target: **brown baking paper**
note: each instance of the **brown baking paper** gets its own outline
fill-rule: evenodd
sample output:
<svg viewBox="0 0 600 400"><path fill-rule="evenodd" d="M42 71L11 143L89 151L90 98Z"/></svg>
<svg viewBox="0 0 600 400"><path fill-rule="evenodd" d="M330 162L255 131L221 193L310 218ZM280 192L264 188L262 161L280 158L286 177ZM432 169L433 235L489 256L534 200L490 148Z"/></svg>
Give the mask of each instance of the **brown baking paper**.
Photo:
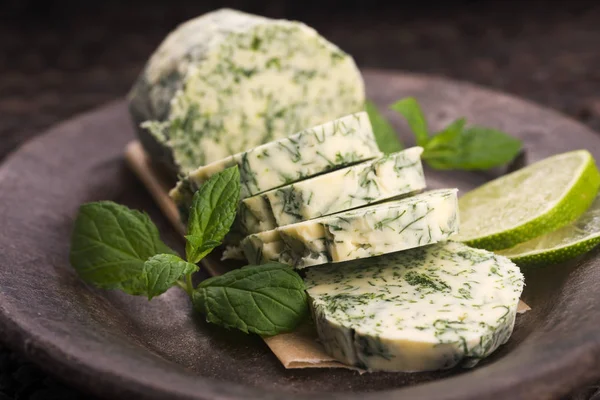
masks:
<svg viewBox="0 0 600 400"><path fill-rule="evenodd" d="M343 368L357 370L359 369L341 363L326 354L322 346L318 341L316 332L313 326L308 323L299 327L296 331L263 338L267 345L285 367L289 369L302 368ZM125 157L130 167L139 178L149 191L154 199L165 215L181 235L185 235L185 228L179 218L178 210L168 194L171 187L156 171L151 164L141 145L138 141L133 141L126 148ZM220 275L230 270L227 266L213 258L207 257L200 262L213 275ZM529 310L529 306L520 300L517 312L521 314Z"/></svg>

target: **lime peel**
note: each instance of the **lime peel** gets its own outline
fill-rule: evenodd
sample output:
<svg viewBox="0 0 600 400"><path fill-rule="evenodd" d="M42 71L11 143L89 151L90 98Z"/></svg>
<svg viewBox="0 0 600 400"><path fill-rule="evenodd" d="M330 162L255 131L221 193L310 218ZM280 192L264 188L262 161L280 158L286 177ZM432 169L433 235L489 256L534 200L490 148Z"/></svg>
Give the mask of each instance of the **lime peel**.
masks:
<svg viewBox="0 0 600 400"><path fill-rule="evenodd" d="M561 228L555 231L508 249L497 251L500 255L506 256L521 267L536 267L564 262L579 256L591 250L600 243L600 195L594 201L591 207L574 223Z"/></svg>

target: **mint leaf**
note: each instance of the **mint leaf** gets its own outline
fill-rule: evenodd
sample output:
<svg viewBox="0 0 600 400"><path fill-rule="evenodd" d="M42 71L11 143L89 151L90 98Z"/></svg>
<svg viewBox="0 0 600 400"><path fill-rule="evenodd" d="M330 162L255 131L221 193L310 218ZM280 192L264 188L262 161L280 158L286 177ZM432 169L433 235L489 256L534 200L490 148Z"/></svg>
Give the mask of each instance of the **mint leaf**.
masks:
<svg viewBox="0 0 600 400"><path fill-rule="evenodd" d="M193 295L193 301L194 307L205 315L208 322L217 324L229 328L233 328L262 335L273 335L283 332L292 330L307 316L307 298L302 278L289 266L278 263L270 263L258 266L250 266L231 271L223 275L211 278L204 281L198 286Z"/></svg>
<svg viewBox="0 0 600 400"><path fill-rule="evenodd" d="M456 136L445 142L433 143L435 137L425 149L423 157L431 167L438 169L484 170L507 164L517 156L522 147L521 141L503 132L493 129L475 126L459 130Z"/></svg>
<svg viewBox="0 0 600 400"><path fill-rule="evenodd" d="M109 201L83 204L79 209L71 239L70 262L83 280L98 287L108 289L120 289L132 295L146 294L146 286L144 281L141 277L145 261L150 257L160 253L175 253L160 240L158 230L146 214Z"/></svg>
<svg viewBox="0 0 600 400"><path fill-rule="evenodd" d="M445 169L445 161L449 160L455 157L459 157L461 150L461 141L460 137L464 129L466 122L465 118L458 119L430 139L425 148L422 157L432 168L439 169Z"/></svg>
<svg viewBox="0 0 600 400"><path fill-rule="evenodd" d="M505 133L493 129L475 126L466 128L466 120L462 118L455 121L433 137L429 137L427 122L419 104L414 98L410 97L401 100L394 104L390 108L402 114L415 135L417 144L425 149L421 158L430 166L435 169L484 170L506 164L513 160L519 153L523 144L517 139Z"/></svg>
<svg viewBox="0 0 600 400"><path fill-rule="evenodd" d="M519 140L501 131L489 128L473 126L466 129L461 136L463 152L462 159L459 165L461 169L487 169L506 164L513 160L519 153L522 148L522 142Z"/></svg>
<svg viewBox="0 0 600 400"><path fill-rule="evenodd" d="M188 262L197 263L221 243L223 239L228 232L235 218L240 194L240 177L238 167L234 166L212 176L209 180L202 184L199 190L194 195L187 228L186 245L186 254Z"/></svg>
<svg viewBox="0 0 600 400"><path fill-rule="evenodd" d="M195 235L188 235L184 237L190 245L195 247L199 251L197 252L202 252L207 250L211 250L221 244L221 242L213 240L209 240L205 241L203 237Z"/></svg>
<svg viewBox="0 0 600 400"><path fill-rule="evenodd" d="M380 112L375 104L371 101L366 101L365 108L370 120L376 140L378 146L381 152L386 153L391 153L399 151L403 149L403 146L396 131L387 119Z"/></svg>
<svg viewBox="0 0 600 400"><path fill-rule="evenodd" d="M453 122L430 139L426 146L428 152L450 150L455 151L460 144L460 140L458 140L462 133L466 124L466 120L462 118Z"/></svg>
<svg viewBox="0 0 600 400"><path fill-rule="evenodd" d="M199 270L197 265L185 261L176 255L170 254L158 254L148 259L144 264L142 274L142 278L145 283L146 289L146 294L149 300L163 293L176 284L178 280L187 275L195 272Z"/></svg>
<svg viewBox="0 0 600 400"><path fill-rule="evenodd" d="M416 138L417 145L425 147L429 140L429 134L426 120L419 104L415 98L409 97L397 102L390 107L391 109L396 111L402 115L406 119L409 126L414 133Z"/></svg>

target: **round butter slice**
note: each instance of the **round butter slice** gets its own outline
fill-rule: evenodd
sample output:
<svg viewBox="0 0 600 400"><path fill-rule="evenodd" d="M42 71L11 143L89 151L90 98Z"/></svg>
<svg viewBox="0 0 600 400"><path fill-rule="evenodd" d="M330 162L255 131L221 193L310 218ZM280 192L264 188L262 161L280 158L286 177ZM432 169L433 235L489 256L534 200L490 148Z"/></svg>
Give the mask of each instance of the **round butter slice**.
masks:
<svg viewBox="0 0 600 400"><path fill-rule="evenodd" d="M307 270L305 282L313 316L321 343L330 355L344 363L368 370L413 372L446 369L460 364L469 367L488 356L509 339L514 326L518 302L524 286L524 279L518 267L508 259L485 250L474 249L458 242L445 242L384 256L316 267Z"/></svg>

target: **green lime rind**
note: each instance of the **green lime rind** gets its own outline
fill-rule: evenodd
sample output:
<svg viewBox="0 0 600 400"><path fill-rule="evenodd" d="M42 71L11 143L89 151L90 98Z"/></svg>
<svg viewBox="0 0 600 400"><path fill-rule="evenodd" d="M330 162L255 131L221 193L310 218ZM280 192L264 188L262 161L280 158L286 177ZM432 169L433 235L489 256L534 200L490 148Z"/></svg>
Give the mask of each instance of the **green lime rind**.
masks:
<svg viewBox="0 0 600 400"><path fill-rule="evenodd" d="M518 245L512 248L498 251L496 253L507 257L521 267L526 268L540 267L548 265L561 263L577 257L590 251L600 243L600 195L594 201L591 207L575 222L550 233Z"/></svg>
<svg viewBox="0 0 600 400"><path fill-rule="evenodd" d="M575 221L590 207L600 187L600 174L591 154L585 149L557 155L546 159L487 183L460 198L459 203L462 222L465 215L472 224L484 225L484 234L477 233L477 228L464 223L461 224L461 231L455 239L474 247L481 248L493 251L507 249L558 229ZM503 196L510 196L513 203L503 211L505 217L499 218L486 210L486 202L492 204ZM541 208L516 221L512 226L502 228L503 218L510 218L511 213L522 214L522 207ZM562 187L562 193L553 194L554 199L542 203L544 207L538 207L532 199L538 193L560 190ZM563 185L552 185L558 180L557 175L563 172ZM497 197L489 196L493 192ZM529 175L536 178L531 180Z"/></svg>

